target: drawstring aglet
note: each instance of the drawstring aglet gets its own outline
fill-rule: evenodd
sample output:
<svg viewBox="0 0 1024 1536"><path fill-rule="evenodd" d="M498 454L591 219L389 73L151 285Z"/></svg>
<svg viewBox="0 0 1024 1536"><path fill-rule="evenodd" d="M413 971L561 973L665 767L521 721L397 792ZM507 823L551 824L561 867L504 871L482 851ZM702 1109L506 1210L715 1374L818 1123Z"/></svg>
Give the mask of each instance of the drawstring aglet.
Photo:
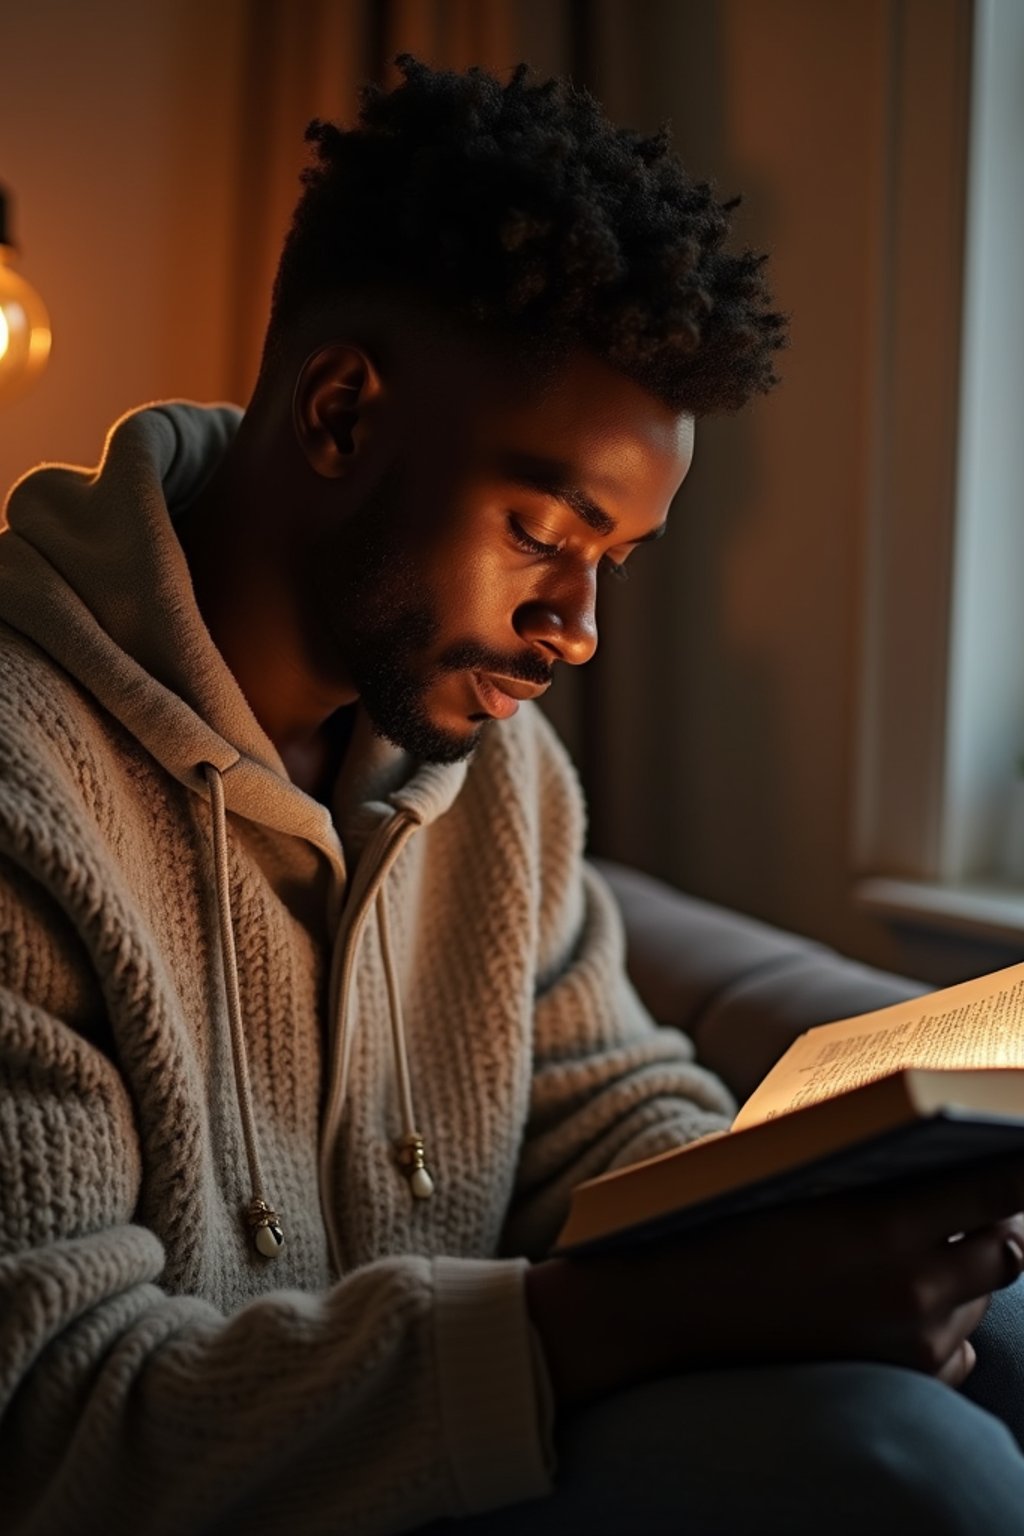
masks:
<svg viewBox="0 0 1024 1536"><path fill-rule="evenodd" d="M252 1233L254 1245L262 1257L269 1259L276 1258L284 1244L284 1236L278 1213L273 1210L265 1200L254 1196L246 1210L246 1219Z"/></svg>
<svg viewBox="0 0 1024 1536"><path fill-rule="evenodd" d="M425 1165L425 1153L423 1137L417 1132L411 1132L403 1137L397 1144L396 1149L397 1160L409 1182L413 1196L418 1199L429 1199L434 1191L434 1182Z"/></svg>

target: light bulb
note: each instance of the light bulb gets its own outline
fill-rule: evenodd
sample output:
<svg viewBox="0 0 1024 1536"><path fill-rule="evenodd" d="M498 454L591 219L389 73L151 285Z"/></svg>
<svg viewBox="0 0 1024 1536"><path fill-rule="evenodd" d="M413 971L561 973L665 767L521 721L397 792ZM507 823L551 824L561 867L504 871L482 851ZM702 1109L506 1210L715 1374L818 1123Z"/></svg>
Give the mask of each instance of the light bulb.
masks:
<svg viewBox="0 0 1024 1536"><path fill-rule="evenodd" d="M28 389L44 368L50 352L51 340L49 316L41 298L14 266L16 252L8 237L5 214L6 210L4 194L0 189L0 404L7 403Z"/></svg>

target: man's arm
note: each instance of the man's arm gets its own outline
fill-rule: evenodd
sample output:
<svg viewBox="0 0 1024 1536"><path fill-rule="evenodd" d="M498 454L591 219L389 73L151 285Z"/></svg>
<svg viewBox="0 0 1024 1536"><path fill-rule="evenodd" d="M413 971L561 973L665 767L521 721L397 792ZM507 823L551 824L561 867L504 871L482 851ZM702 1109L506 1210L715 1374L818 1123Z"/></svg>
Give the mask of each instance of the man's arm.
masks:
<svg viewBox="0 0 1024 1536"><path fill-rule="evenodd" d="M535 709L519 729L523 760L514 764L525 802L537 808L532 857L537 885L535 928L537 982L533 1021L531 1098L527 1132L518 1167L516 1189L503 1240L505 1250L542 1258L557 1236L575 1183L729 1127L736 1104L721 1079L696 1062L692 1042L679 1030L655 1025L626 976L624 932L620 912L604 878L582 858L584 819L579 787L562 745Z"/></svg>

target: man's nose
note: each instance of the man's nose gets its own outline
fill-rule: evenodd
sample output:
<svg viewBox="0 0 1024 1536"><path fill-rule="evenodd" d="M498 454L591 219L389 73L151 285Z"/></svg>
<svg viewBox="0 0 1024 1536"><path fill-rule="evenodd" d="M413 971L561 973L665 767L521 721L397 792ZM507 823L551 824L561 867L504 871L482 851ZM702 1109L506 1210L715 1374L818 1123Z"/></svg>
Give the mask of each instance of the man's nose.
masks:
<svg viewBox="0 0 1024 1536"><path fill-rule="evenodd" d="M590 660L596 651L598 640L596 621L596 585L594 572L582 572L572 581L562 581L543 595L520 606L515 613L513 623L519 637L544 652L546 657L573 665L581 665Z"/></svg>

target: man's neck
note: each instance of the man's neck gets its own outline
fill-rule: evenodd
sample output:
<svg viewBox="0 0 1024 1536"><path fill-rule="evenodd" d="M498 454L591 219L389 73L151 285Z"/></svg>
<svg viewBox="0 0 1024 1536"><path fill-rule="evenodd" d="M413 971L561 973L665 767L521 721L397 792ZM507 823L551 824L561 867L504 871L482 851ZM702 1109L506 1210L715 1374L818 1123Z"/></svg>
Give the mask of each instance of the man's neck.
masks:
<svg viewBox="0 0 1024 1536"><path fill-rule="evenodd" d="M345 757L354 721L354 710L350 708L339 710L329 717L314 737L303 743L297 743L282 750L281 756L292 782L313 798L329 805L337 777Z"/></svg>
<svg viewBox="0 0 1024 1536"><path fill-rule="evenodd" d="M355 690L329 689L310 673L304 650L289 557L279 545L275 515L260 488L250 492L242 464L234 447L202 492L178 520L177 530L191 575L197 606L214 642L239 685L263 730L274 744L290 772L303 787L317 784L327 762L321 727L337 709L355 700Z"/></svg>

